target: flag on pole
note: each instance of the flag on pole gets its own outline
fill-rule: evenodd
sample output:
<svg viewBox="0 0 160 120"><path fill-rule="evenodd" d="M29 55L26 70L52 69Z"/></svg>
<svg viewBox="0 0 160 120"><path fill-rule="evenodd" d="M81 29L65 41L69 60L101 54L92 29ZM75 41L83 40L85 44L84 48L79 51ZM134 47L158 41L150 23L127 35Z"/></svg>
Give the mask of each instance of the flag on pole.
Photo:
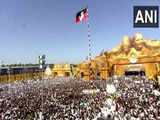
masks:
<svg viewBox="0 0 160 120"><path fill-rule="evenodd" d="M76 14L76 23L78 23L82 21L87 19L88 15L88 11L86 7L85 9L84 9L80 11Z"/></svg>

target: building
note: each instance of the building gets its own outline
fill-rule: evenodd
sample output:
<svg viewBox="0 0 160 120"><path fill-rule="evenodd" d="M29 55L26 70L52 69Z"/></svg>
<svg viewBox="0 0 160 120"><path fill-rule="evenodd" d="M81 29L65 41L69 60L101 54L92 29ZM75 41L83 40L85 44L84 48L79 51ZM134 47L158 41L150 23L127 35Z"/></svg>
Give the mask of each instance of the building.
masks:
<svg viewBox="0 0 160 120"><path fill-rule="evenodd" d="M53 77L68 77L73 75L72 69L72 65L67 63L62 63L60 64L55 64L52 70Z"/></svg>
<svg viewBox="0 0 160 120"><path fill-rule="evenodd" d="M89 76L91 72L93 76L91 76L93 79L98 78L106 79L108 77L108 73L107 70L108 72L108 67L107 67L108 65L105 54L103 52L100 56L96 56L95 58L91 60L91 71L89 68L89 62L87 61L82 62L82 63L77 65L76 70L76 77L81 78L83 78L87 80L91 79L89 77Z"/></svg>
<svg viewBox="0 0 160 120"><path fill-rule="evenodd" d="M93 71L94 75L94 78L97 78L99 76L104 79L106 79L109 77L116 75L118 76L123 75L145 75L148 79L153 79L158 77L160 73L160 41L154 40L148 40L144 39L142 34L135 34L133 38L131 38L128 36L124 36L122 43L116 47L110 50L103 53L91 60L91 67ZM88 63L89 62L85 61L78 65L77 66L77 76L83 78L81 77L85 77L85 79L89 79L89 72L90 72Z"/></svg>

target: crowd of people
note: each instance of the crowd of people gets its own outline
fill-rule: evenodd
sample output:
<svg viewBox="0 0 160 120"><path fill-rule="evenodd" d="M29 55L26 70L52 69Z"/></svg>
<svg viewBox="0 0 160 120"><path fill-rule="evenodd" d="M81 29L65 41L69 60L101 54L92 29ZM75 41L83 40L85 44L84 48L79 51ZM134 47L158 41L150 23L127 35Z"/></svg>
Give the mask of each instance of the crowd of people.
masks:
<svg viewBox="0 0 160 120"><path fill-rule="evenodd" d="M116 110L114 114L114 117L118 119L122 118L128 120L159 120L160 118L160 91L158 83L156 80L150 80L142 76L134 76L130 77L122 76L123 77L115 78L117 79L112 78L112 82L115 86L117 91L116 94L115 102L116 104Z"/></svg>
<svg viewBox="0 0 160 120"><path fill-rule="evenodd" d="M123 120L142 119L147 120L156 119L160 119L160 107L159 88L158 83L154 80L148 80L147 78L139 76L130 76L132 77L124 76L116 77L109 78L108 83L104 80L95 80L91 82L83 80L79 80L71 78L59 78L53 79L35 80L31 80L21 81L5 84L0 84L0 120L83 120L108 119L108 118L103 117L103 108L108 106L106 101L112 97L110 96L114 96L113 100L116 107L114 111L108 116L113 119ZM109 95L106 91L106 84L112 84L115 86L116 90L115 94ZM94 90L94 89L100 92L89 94L83 93L83 90ZM107 107L106 111L110 109ZM96 116L100 115L100 117Z"/></svg>
<svg viewBox="0 0 160 120"><path fill-rule="evenodd" d="M1 84L0 87L0 119L5 120L86 120L90 120L94 118L100 111L101 105L101 101L106 98L105 97L103 92L105 87L104 88L105 81L101 81L89 82L82 80L78 80L67 78L56 78L58 79L34 80L30 80L18 82L16 82L8 84ZM93 95L85 94L81 91L85 89L99 89L102 91L98 93Z"/></svg>

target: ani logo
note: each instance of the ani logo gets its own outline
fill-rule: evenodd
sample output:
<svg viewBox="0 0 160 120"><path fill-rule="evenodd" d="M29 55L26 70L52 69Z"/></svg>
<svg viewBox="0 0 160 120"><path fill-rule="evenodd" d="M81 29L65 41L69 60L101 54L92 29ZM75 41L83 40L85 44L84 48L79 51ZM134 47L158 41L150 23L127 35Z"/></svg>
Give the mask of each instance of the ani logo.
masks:
<svg viewBox="0 0 160 120"><path fill-rule="evenodd" d="M136 6L132 7L134 8L134 27L159 27L159 7L157 6Z"/></svg>
<svg viewBox="0 0 160 120"><path fill-rule="evenodd" d="M131 58L130 61L130 63L136 63L137 61L137 59L133 58Z"/></svg>

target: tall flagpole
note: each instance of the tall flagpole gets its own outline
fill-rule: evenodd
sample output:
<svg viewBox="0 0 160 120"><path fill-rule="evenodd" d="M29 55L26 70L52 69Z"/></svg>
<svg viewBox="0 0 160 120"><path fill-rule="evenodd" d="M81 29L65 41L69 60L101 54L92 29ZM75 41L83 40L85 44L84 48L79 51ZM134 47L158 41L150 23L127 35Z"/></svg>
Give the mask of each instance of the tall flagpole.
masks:
<svg viewBox="0 0 160 120"><path fill-rule="evenodd" d="M92 56L91 51L91 39L90 26L89 18L88 11L88 5L87 8L87 19L88 33L88 54L89 58L88 56L89 60L89 80L93 79L92 78L92 73L91 60Z"/></svg>
<svg viewBox="0 0 160 120"><path fill-rule="evenodd" d="M89 80L93 79L93 73L91 65L91 57L92 59L91 50L91 40L90 35L91 37L90 29L90 25L88 11L88 6L84 9L83 9L77 13L76 18L76 23L78 23L82 21L87 19L88 33L88 53L89 65L88 63L89 67ZM87 12L87 16L86 14Z"/></svg>

